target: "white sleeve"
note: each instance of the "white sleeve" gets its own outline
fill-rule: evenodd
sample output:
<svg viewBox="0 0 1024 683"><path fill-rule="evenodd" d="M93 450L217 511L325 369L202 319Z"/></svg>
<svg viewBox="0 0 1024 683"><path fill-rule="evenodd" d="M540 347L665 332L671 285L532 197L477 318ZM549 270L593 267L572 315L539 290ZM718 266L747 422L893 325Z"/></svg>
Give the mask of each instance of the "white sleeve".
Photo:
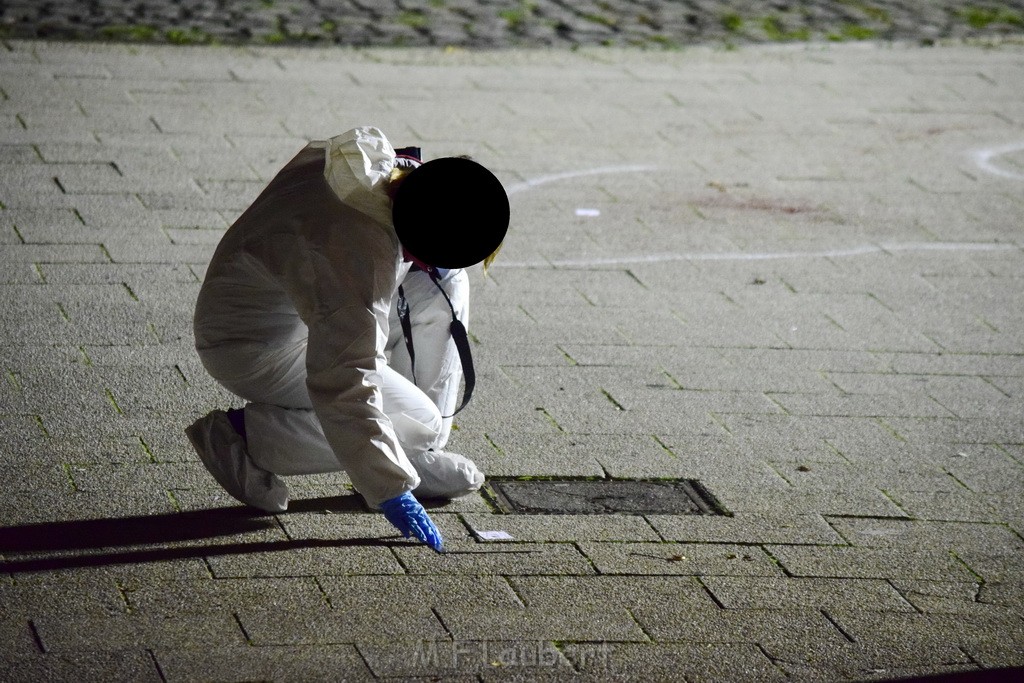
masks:
<svg viewBox="0 0 1024 683"><path fill-rule="evenodd" d="M336 223L321 224L308 235L307 250L299 260L302 266L290 277L302 285L296 295L308 297L307 389L325 436L358 491L374 506L416 487L420 479L400 445L391 422L383 410L381 390L390 307L400 261L397 239L391 228L390 199L385 190L394 162L394 148L376 128L358 128L327 141L324 178L342 203L358 212L339 216Z"/></svg>
<svg viewBox="0 0 1024 683"><path fill-rule="evenodd" d="M387 329L382 329L377 312L354 304L341 309L309 326L307 357L307 389L326 438L356 488L373 507L418 486L419 478L399 443L392 424L384 411L380 389L382 378L381 369L386 362L382 352Z"/></svg>

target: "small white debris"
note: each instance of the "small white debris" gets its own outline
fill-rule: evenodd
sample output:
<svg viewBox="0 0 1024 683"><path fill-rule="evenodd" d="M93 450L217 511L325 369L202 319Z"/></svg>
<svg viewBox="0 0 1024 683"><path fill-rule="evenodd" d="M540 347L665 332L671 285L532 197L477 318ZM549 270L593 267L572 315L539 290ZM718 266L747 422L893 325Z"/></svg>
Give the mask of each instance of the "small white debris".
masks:
<svg viewBox="0 0 1024 683"><path fill-rule="evenodd" d="M495 530L491 531L476 531L476 533L481 540L513 540L513 537L505 531L499 530Z"/></svg>
<svg viewBox="0 0 1024 683"><path fill-rule="evenodd" d="M600 210L592 208L578 208L574 211L576 216L587 217L596 217L600 215Z"/></svg>

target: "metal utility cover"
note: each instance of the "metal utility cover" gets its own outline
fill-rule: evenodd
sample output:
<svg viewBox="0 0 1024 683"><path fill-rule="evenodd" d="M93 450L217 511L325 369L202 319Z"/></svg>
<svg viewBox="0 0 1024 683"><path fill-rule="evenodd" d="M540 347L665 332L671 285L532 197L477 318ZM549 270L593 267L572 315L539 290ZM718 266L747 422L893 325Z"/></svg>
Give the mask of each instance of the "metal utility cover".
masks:
<svg viewBox="0 0 1024 683"><path fill-rule="evenodd" d="M653 481L631 480L491 480L488 486L494 502L506 513L523 514L723 514L721 508L699 483L693 480Z"/></svg>

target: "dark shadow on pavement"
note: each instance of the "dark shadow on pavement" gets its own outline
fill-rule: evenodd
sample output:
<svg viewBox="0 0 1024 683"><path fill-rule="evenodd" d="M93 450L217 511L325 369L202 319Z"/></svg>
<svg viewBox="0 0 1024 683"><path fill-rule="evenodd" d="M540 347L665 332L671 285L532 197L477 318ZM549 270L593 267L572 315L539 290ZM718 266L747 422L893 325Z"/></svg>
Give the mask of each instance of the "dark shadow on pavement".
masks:
<svg viewBox="0 0 1024 683"><path fill-rule="evenodd" d="M310 539L210 544L205 541L280 527L274 516L248 507L235 507L145 516L37 523L0 528L0 572L31 572L124 564L136 564L223 555L287 551L301 548L391 545L395 542L378 539ZM359 495L293 500L287 513L368 513L368 509Z"/></svg>
<svg viewBox="0 0 1024 683"><path fill-rule="evenodd" d="M969 671L920 677L889 679L892 683L1018 683L1024 680L1024 667L1011 667L973 671Z"/></svg>

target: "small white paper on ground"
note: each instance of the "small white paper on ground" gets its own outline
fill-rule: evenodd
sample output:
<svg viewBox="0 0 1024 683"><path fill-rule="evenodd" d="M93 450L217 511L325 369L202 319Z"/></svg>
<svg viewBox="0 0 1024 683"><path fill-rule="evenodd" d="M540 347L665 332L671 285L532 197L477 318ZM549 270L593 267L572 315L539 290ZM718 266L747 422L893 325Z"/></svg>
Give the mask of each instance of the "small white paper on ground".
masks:
<svg viewBox="0 0 1024 683"><path fill-rule="evenodd" d="M481 540L513 540L513 537L505 531L497 530L493 531L475 531Z"/></svg>
<svg viewBox="0 0 1024 683"><path fill-rule="evenodd" d="M592 217L596 217L600 215L600 210L592 208L577 208L575 211L576 216Z"/></svg>

